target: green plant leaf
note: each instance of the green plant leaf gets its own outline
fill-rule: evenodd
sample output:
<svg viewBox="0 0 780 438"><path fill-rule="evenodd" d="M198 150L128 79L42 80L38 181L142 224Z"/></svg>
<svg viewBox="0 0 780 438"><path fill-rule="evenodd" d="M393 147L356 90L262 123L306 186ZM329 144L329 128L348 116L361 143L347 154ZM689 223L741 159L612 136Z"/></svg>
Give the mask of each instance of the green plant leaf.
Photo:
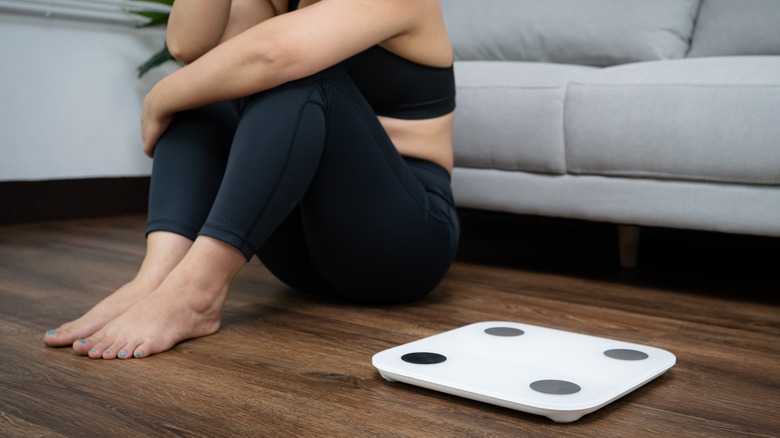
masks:
<svg viewBox="0 0 780 438"><path fill-rule="evenodd" d="M169 16L169 14L160 12L139 11L135 11L131 13L150 19L145 23L140 24L135 27L140 28L144 28L156 26L163 26L167 24Z"/></svg>
<svg viewBox="0 0 780 438"><path fill-rule="evenodd" d="M175 60L169 51L166 45L159 51L153 55L144 63L138 67L138 76L139 78L145 75L149 71L154 68L166 62L171 60Z"/></svg>
<svg viewBox="0 0 780 438"><path fill-rule="evenodd" d="M167 45L153 55L148 60L138 67L138 78L142 77L150 70L170 60L175 60L168 50ZM144 28L156 26L164 26L168 24L169 12L151 11L146 11L140 10L138 11L129 11L132 13L148 19L150 21L135 26L138 28ZM137 0L133 3L152 3L172 6L174 0Z"/></svg>
<svg viewBox="0 0 780 438"><path fill-rule="evenodd" d="M138 78L142 77L150 70L166 62L175 60L169 51L167 46L163 46L162 50L154 54L142 64L138 66ZM140 28L158 26L164 26L168 24L168 18L171 13L152 10L151 11L139 10L131 10L130 13L146 18L150 21L140 24L135 27ZM152 3L172 6L174 0L144 0L131 2L135 5L141 6L145 3Z"/></svg>
<svg viewBox="0 0 780 438"><path fill-rule="evenodd" d="M172 6L174 0L136 0L132 3L152 3L161 4L165 5Z"/></svg>
<svg viewBox="0 0 780 438"><path fill-rule="evenodd" d="M168 21L169 13L155 10L130 10L127 12L149 19L148 22L137 25L136 27L141 28L166 25ZM173 0L145 0L141 1L136 1L133 3L148 3L161 4L169 6L173 5Z"/></svg>

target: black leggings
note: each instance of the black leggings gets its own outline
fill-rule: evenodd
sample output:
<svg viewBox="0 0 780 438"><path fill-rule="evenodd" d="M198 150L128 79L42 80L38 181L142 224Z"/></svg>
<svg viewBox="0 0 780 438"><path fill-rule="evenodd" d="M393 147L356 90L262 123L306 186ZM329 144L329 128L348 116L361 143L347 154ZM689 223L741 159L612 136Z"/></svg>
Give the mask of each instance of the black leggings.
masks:
<svg viewBox="0 0 780 438"><path fill-rule="evenodd" d="M451 264L458 244L459 227L451 193L449 172L433 162L400 157L373 111L345 72L337 66L316 75L235 101L219 103L177 114L156 147L152 175L147 233L162 230L176 233L194 240L197 235L210 236L235 246L249 260L255 253L273 274L291 287L307 292L336 295L362 303L390 303L410 301L424 297L440 282Z"/></svg>

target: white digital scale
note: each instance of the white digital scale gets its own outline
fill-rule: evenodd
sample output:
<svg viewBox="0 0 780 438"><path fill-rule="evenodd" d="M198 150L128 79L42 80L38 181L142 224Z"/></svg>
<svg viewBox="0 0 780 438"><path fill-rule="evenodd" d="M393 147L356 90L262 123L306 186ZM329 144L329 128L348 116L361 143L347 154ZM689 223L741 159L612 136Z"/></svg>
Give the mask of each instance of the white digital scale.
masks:
<svg viewBox="0 0 780 438"><path fill-rule="evenodd" d="M513 322L490 321L472 324L382 351L373 356L373 364L385 380L402 382L496 405L545 416L559 423L572 422L604 406L661 375L675 364L677 358L668 351L653 347Z"/></svg>

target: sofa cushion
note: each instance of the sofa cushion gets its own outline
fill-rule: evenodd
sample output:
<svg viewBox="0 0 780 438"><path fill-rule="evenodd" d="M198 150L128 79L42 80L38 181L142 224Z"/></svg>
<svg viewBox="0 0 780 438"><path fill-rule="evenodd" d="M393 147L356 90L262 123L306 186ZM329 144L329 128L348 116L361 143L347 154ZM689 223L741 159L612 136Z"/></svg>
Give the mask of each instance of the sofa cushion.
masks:
<svg viewBox="0 0 780 438"><path fill-rule="evenodd" d="M688 50L699 0L491 0L487 1L465 0L442 0L445 21L453 43L456 58L462 60L510 60L550 62L599 66L607 66L631 62L685 57Z"/></svg>
<svg viewBox="0 0 780 438"><path fill-rule="evenodd" d="M763 186L698 182L591 176L557 176L484 169L471 169L455 168L452 183L456 205L466 208L508 212L530 215L550 216L637 225L694 229L732 233L758 234L780 237L780 189L776 186Z"/></svg>
<svg viewBox="0 0 780 438"><path fill-rule="evenodd" d="M780 0L703 0L697 20L690 51L688 57L712 56L771 55L780 55Z"/></svg>
<svg viewBox="0 0 780 438"><path fill-rule="evenodd" d="M599 69L592 67L519 62L460 61L455 63L455 77L457 89L457 105L454 133L455 160L458 166L562 174L566 172L563 131L563 107L566 85L570 81L587 75Z"/></svg>
<svg viewBox="0 0 780 438"><path fill-rule="evenodd" d="M566 97L565 126L567 161L570 172L577 174L642 177L762 184L780 184L780 123L777 114L780 98L780 57L715 57L631 64L604 69L570 84Z"/></svg>

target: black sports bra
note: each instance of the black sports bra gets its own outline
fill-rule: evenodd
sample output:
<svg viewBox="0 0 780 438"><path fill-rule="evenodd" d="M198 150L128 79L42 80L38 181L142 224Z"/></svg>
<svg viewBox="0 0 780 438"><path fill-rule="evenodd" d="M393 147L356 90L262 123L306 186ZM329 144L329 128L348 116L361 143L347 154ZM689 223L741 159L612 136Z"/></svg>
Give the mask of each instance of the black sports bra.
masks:
<svg viewBox="0 0 780 438"><path fill-rule="evenodd" d="M454 74L452 66L444 68L422 65L404 58L376 45L344 61L342 65L358 88L378 115L402 119L427 119L445 115L455 110L455 89ZM297 9L299 0L289 0L289 11Z"/></svg>

